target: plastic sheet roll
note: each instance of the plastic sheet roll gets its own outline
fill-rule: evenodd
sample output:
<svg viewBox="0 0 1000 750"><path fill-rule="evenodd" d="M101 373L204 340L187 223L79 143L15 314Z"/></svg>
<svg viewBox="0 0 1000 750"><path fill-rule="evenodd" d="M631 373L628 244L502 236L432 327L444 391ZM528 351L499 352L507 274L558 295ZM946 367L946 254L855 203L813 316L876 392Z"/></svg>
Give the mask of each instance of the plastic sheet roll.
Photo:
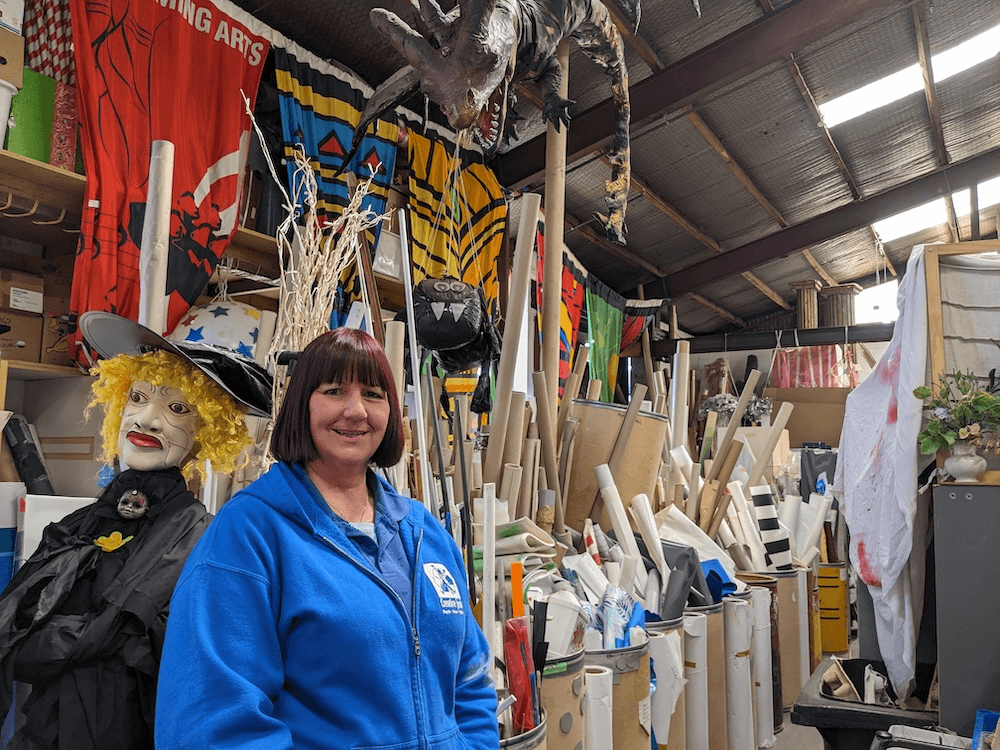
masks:
<svg viewBox="0 0 1000 750"><path fill-rule="evenodd" d="M753 630L751 664L753 678L756 742L757 748L769 748L775 746L775 739L773 715L773 701L771 645L771 593L768 588L760 586L752 586L750 590L753 613Z"/></svg>
<svg viewBox="0 0 1000 750"><path fill-rule="evenodd" d="M684 673L683 637L679 629L667 632L650 632L650 655L653 669L656 675L656 689L652 697L652 726L657 742L658 748L667 748L671 730L672 720L678 700L684 689L685 682Z"/></svg>
<svg viewBox="0 0 1000 750"><path fill-rule="evenodd" d="M750 602L745 599L726 597L723 603L726 670L726 693L728 750L753 750L756 746L754 727L753 690L751 668L751 644L753 629L753 609Z"/></svg>
<svg viewBox="0 0 1000 750"><path fill-rule="evenodd" d="M613 734L613 673L610 668L602 666L586 665L585 670L586 700L586 748L606 748L610 749L614 747Z"/></svg>
<svg viewBox="0 0 1000 750"><path fill-rule="evenodd" d="M691 750L708 747L709 741L708 692L708 654L707 650L708 616L701 613L684 613L684 631L685 677L687 681L684 698L685 704L686 746ZM609 747L588 744L588 748Z"/></svg>

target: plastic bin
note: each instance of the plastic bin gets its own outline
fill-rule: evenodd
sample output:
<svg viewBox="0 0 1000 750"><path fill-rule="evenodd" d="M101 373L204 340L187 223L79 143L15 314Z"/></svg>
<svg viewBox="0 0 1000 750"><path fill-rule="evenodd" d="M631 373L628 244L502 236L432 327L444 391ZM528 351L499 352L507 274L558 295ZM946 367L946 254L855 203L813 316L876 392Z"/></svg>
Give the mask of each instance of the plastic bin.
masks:
<svg viewBox="0 0 1000 750"><path fill-rule="evenodd" d="M822 676L832 664L832 657L826 657L812 674L793 704L790 715L791 721L796 724L815 727L819 731L828 750L869 750L879 730L888 730L890 726L897 725L931 728L936 724L938 717L936 712L904 709L852 702L829 697L821 692ZM867 660L842 660L846 667L850 661L862 667Z"/></svg>

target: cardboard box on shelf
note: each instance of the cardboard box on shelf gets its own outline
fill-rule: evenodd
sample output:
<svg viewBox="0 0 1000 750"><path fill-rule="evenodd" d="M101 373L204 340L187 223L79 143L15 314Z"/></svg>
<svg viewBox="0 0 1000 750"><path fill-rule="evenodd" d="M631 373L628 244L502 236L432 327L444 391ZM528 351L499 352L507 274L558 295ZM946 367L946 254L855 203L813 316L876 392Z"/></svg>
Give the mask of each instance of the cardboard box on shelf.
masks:
<svg viewBox="0 0 1000 750"><path fill-rule="evenodd" d="M789 402L794 406L786 427L789 433L789 443L791 448L801 448L804 442L813 443L825 443L832 447L838 447L846 409L846 399L852 388L766 388L763 395L771 398L773 403L772 414L777 414L782 403Z"/></svg>
<svg viewBox="0 0 1000 750"><path fill-rule="evenodd" d="M0 26L11 31L18 35L22 34L25 6L24 0L0 0Z"/></svg>
<svg viewBox="0 0 1000 750"><path fill-rule="evenodd" d="M5 310L0 310L0 328L9 327L7 333L0 333L0 358L19 361L38 362L40 353L42 328L42 317L36 314Z"/></svg>
<svg viewBox="0 0 1000 750"><path fill-rule="evenodd" d="M44 281L42 277L9 269L0 268L0 308L40 314L43 310Z"/></svg>
<svg viewBox="0 0 1000 750"><path fill-rule="evenodd" d="M67 313L45 312L42 319L43 323L41 338L39 362L47 364L70 367L74 364L68 353L68 334L69 330Z"/></svg>
<svg viewBox="0 0 1000 750"><path fill-rule="evenodd" d="M23 80L25 41L21 34L4 28L0 28L0 78L20 89L23 85ZM0 0L0 9L4 3Z"/></svg>
<svg viewBox="0 0 1000 750"><path fill-rule="evenodd" d="M42 314L65 314L69 312L70 299L72 287L72 278L53 274L48 276L45 280Z"/></svg>

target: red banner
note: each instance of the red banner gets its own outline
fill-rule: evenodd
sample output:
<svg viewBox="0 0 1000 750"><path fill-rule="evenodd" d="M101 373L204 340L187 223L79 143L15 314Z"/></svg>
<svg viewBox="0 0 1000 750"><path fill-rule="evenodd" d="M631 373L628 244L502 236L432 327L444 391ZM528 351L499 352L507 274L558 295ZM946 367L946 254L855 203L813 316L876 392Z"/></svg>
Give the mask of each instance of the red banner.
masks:
<svg viewBox="0 0 1000 750"><path fill-rule="evenodd" d="M240 191L250 134L250 123L240 91L244 91L253 106L269 42L248 29L237 17L254 24L251 18L227 3L228 13L206 0L71 0L84 162L87 176L80 240L74 273L70 310L77 315L89 310L107 310L136 321L139 310L139 249L145 212L151 145L156 140L171 141L175 148L167 281L167 333L204 290L237 225ZM78 354L75 332L70 339L71 352Z"/></svg>

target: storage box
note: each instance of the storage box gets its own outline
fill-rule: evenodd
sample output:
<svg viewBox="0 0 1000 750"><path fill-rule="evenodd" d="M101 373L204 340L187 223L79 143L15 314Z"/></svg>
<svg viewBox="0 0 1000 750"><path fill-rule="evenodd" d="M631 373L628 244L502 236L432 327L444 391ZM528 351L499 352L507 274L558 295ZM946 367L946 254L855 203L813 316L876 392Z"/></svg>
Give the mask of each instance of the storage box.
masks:
<svg viewBox="0 0 1000 750"><path fill-rule="evenodd" d="M789 433L789 443L791 448L800 448L805 443L825 443L832 447L838 447L846 409L846 399L852 388L766 388L763 394L773 400L772 416L777 414L782 403L789 402L794 406L786 427Z"/></svg>
<svg viewBox="0 0 1000 750"><path fill-rule="evenodd" d="M74 364L68 352L68 336L69 330L68 313L59 313L45 312L42 319L43 323L41 338L39 362L47 364L70 367Z"/></svg>
<svg viewBox="0 0 1000 750"><path fill-rule="evenodd" d="M42 313L65 314L69 312L72 283L71 278L51 274L45 281Z"/></svg>
<svg viewBox="0 0 1000 750"><path fill-rule="evenodd" d="M24 0L0 0L0 26L18 35L23 34L23 23L25 8L25 4Z"/></svg>
<svg viewBox="0 0 1000 750"><path fill-rule="evenodd" d="M0 27L0 79L8 82L20 89L23 84L23 79L25 44L24 37L20 34ZM4 6L2 0L0 0L0 7Z"/></svg>
<svg viewBox="0 0 1000 750"><path fill-rule="evenodd" d="M38 315L7 310L0 310L0 326L9 326L10 330L5 333L0 333L0 358L11 360L38 362L40 357L42 326L42 317Z"/></svg>
<svg viewBox="0 0 1000 750"><path fill-rule="evenodd" d="M57 496L27 494L21 499L17 521L15 571L36 551L41 541L44 528L51 523L58 522L71 513L94 502L97 498L89 497Z"/></svg>
<svg viewBox="0 0 1000 750"><path fill-rule="evenodd" d="M44 282L41 277L9 269L0 269L0 308L11 310L41 314L43 310Z"/></svg>

